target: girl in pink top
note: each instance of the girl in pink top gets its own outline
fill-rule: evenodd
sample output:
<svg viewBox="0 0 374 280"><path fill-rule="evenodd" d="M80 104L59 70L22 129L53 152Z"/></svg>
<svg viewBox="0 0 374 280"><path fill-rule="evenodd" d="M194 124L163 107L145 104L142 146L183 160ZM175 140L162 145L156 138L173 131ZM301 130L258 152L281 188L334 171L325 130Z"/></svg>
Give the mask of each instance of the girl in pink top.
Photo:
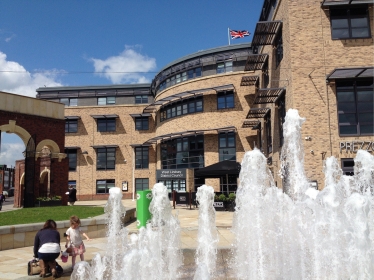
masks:
<svg viewBox="0 0 374 280"><path fill-rule="evenodd" d="M76 256L79 255L81 261L84 261L84 256L85 248L81 235L83 235L87 240L88 241L93 240L88 237L86 233L83 232L80 228L80 223L81 225L80 219L76 216L74 215L70 217L70 222L71 226L66 232L67 239L65 247L70 249L68 250L67 250L72 257L72 268L74 269L75 264Z"/></svg>

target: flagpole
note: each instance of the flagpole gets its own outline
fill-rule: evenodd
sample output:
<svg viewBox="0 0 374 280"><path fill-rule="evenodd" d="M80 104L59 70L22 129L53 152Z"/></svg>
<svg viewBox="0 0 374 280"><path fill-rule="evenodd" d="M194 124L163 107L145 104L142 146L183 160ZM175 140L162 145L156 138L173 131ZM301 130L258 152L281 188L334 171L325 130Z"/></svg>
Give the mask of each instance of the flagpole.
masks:
<svg viewBox="0 0 374 280"><path fill-rule="evenodd" d="M228 27L228 40L230 46L230 29Z"/></svg>

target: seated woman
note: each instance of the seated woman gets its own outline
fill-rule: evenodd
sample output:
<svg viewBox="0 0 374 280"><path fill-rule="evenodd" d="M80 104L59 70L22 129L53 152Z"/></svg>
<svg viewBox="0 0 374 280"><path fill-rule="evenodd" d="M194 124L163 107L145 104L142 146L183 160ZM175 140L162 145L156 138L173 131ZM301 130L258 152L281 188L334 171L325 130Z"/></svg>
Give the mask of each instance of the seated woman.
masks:
<svg viewBox="0 0 374 280"><path fill-rule="evenodd" d="M49 266L53 277L53 279L57 278L56 267L56 259L60 253L60 234L57 230L56 222L53 220L47 220L44 225L42 229L38 231L35 237L34 244L34 257L39 258L39 263L41 270L40 277L46 277L46 267Z"/></svg>

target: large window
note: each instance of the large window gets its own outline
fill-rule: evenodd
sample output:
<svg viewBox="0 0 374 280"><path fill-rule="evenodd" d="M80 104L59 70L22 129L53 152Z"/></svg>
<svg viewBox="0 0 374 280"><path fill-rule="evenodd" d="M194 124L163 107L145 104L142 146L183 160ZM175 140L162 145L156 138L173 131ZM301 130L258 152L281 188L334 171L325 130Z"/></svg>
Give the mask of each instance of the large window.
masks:
<svg viewBox="0 0 374 280"><path fill-rule="evenodd" d="M271 115L269 114L264 118L265 126L266 135L267 145L267 152L268 154L272 153L272 142L271 125Z"/></svg>
<svg viewBox="0 0 374 280"><path fill-rule="evenodd" d="M233 108L235 107L234 100L234 95L233 91L228 91L224 92L218 92L217 95L217 108L220 109Z"/></svg>
<svg viewBox="0 0 374 280"><path fill-rule="evenodd" d="M101 119L97 119L97 131L102 132L109 132L116 131L116 119L114 118L105 118Z"/></svg>
<svg viewBox="0 0 374 280"><path fill-rule="evenodd" d="M107 180L97 180L96 183L96 193L99 194L104 194L109 193L109 189L115 187L115 180L113 179L109 179Z"/></svg>
<svg viewBox="0 0 374 280"><path fill-rule="evenodd" d="M149 147L136 147L135 150L135 156L136 160L135 167L137 169L147 169L149 166Z"/></svg>
<svg viewBox="0 0 374 280"><path fill-rule="evenodd" d="M368 7L366 4L365 6L355 7L349 6L351 7L330 8L331 31L332 35L332 39L339 39L362 38L370 38L370 23L369 16Z"/></svg>
<svg viewBox="0 0 374 280"><path fill-rule="evenodd" d="M97 170L114 170L115 168L115 160L116 148L97 148Z"/></svg>
<svg viewBox="0 0 374 280"><path fill-rule="evenodd" d="M116 101L115 97L99 97L98 100L98 105L115 105Z"/></svg>
<svg viewBox="0 0 374 280"><path fill-rule="evenodd" d="M368 80L342 81L336 82L336 89L338 109L338 113L339 131L340 135L374 135L374 120L373 122L374 114L374 96L373 79Z"/></svg>
<svg viewBox="0 0 374 280"><path fill-rule="evenodd" d="M230 160L236 160L236 152L235 133L233 132L228 132L226 133L220 133L219 136L219 161Z"/></svg>
<svg viewBox="0 0 374 280"><path fill-rule="evenodd" d="M217 63L217 74L222 73L232 72L233 70L233 62L231 61L225 61L227 62L223 62Z"/></svg>
<svg viewBox="0 0 374 280"><path fill-rule="evenodd" d="M136 96L135 97L135 103L138 104L147 104L148 102L148 95L138 95Z"/></svg>
<svg viewBox="0 0 374 280"><path fill-rule="evenodd" d="M196 68L192 69L191 69L177 74L168 78L161 83L160 83L158 91L160 91L164 90L164 89L179 83L187 80L196 78L202 76L202 71L201 67Z"/></svg>
<svg viewBox="0 0 374 280"><path fill-rule="evenodd" d="M278 38L277 39L275 47L275 57L276 67L278 67L280 63L283 58L283 48L282 33L280 33Z"/></svg>
<svg viewBox="0 0 374 280"><path fill-rule="evenodd" d="M174 139L167 141L161 143L162 168L165 169L194 168L199 168L204 167L204 135L197 135L188 137Z"/></svg>
<svg viewBox="0 0 374 280"><path fill-rule="evenodd" d="M141 191L150 189L149 188L149 179L147 178L136 178L135 181L135 187L136 191Z"/></svg>
<svg viewBox="0 0 374 280"><path fill-rule="evenodd" d="M65 133L76 133L77 131L78 124L78 120L74 119L76 120L67 119L66 121L65 119Z"/></svg>
<svg viewBox="0 0 374 280"><path fill-rule="evenodd" d="M60 102L64 104L66 105L64 106L77 106L78 100L77 98L60 98Z"/></svg>
<svg viewBox="0 0 374 280"><path fill-rule="evenodd" d="M69 162L69 171L76 171L77 163L77 149L66 149L65 152L67 155Z"/></svg>
<svg viewBox="0 0 374 280"><path fill-rule="evenodd" d="M203 112L203 97L197 97L195 98L191 98L183 100L179 102L173 103L162 108L161 107L160 114L160 120L161 122L165 120L183 115L199 112Z"/></svg>
<svg viewBox="0 0 374 280"><path fill-rule="evenodd" d="M354 174L354 159L350 158L346 158L348 159L341 159L341 167L344 175L351 176L355 175Z"/></svg>
<svg viewBox="0 0 374 280"><path fill-rule="evenodd" d="M280 146L283 146L284 142L283 125L283 124L285 121L286 111L285 100L285 96L283 95L278 102L278 116L279 132L279 136Z"/></svg>
<svg viewBox="0 0 374 280"><path fill-rule="evenodd" d="M148 130L149 128L149 117L136 117L135 120L135 130Z"/></svg>

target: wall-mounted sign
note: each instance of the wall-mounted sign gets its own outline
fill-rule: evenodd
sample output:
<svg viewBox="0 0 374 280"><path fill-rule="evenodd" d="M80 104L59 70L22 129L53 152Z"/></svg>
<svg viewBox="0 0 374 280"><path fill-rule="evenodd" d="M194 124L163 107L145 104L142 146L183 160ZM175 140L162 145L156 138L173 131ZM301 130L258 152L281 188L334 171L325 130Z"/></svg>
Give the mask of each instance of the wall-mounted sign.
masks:
<svg viewBox="0 0 374 280"><path fill-rule="evenodd" d="M127 181L123 181L122 184L122 191L128 191L128 182Z"/></svg>
<svg viewBox="0 0 374 280"><path fill-rule="evenodd" d="M339 143L340 151L341 152L343 151L356 153L359 150L365 150L369 152L373 152L374 150L374 142L368 141L344 141L346 142L341 142Z"/></svg>
<svg viewBox="0 0 374 280"><path fill-rule="evenodd" d="M158 170L156 171L157 181L159 180L172 179L186 179L186 169L165 169L161 170Z"/></svg>

